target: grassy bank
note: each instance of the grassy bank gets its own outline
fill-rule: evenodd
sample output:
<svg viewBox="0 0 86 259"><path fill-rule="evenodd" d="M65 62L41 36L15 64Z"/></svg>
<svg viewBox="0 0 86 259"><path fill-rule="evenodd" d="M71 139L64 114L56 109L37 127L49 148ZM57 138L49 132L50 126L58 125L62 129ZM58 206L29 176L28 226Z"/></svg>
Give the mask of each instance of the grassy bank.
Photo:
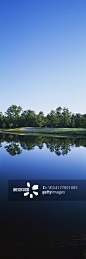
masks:
<svg viewBox="0 0 86 259"><path fill-rule="evenodd" d="M57 135L78 135L76 136L82 135L86 136L86 129L78 128L71 128L63 129L65 128L52 129L54 128L50 129L45 129L35 128L34 131L32 127L32 130L30 126L30 130L29 128L26 128L26 131L24 127L21 131L21 128L9 129L0 129L0 132L3 133L15 133L28 134L26 133L31 134L35 134L33 133L37 134L35 133L40 134L46 134L50 135L48 134Z"/></svg>

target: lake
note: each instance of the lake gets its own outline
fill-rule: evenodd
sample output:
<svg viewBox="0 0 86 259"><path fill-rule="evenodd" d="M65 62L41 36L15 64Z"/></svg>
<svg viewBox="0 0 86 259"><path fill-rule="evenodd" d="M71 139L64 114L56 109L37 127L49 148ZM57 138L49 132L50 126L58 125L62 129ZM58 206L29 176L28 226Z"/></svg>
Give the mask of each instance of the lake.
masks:
<svg viewBox="0 0 86 259"><path fill-rule="evenodd" d="M0 258L7 258L7 254L11 258L33 258L37 255L38 258L53 258L53 257L61 259L66 258L86 258L86 201L36 201L37 197L33 200L23 201L9 200L9 180L25 180L30 182L30 180L51 180L51 182L56 180L86 180L86 138L72 137L61 137L63 136L55 137L40 135L28 135L4 134L0 134L0 226L0 234L1 238L0 245Z"/></svg>

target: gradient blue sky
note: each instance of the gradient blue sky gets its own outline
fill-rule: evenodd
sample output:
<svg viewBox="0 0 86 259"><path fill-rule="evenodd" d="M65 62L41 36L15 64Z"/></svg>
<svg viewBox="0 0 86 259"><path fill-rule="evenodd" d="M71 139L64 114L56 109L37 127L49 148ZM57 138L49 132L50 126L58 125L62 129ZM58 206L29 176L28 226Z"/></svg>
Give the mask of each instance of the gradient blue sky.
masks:
<svg viewBox="0 0 86 259"><path fill-rule="evenodd" d="M25 110L30 109L34 110L37 115L41 110L45 114L49 113L52 109L54 110L59 106L68 108L72 112L86 113L86 0L0 0L0 111L5 112L9 106L13 104L20 105Z"/></svg>

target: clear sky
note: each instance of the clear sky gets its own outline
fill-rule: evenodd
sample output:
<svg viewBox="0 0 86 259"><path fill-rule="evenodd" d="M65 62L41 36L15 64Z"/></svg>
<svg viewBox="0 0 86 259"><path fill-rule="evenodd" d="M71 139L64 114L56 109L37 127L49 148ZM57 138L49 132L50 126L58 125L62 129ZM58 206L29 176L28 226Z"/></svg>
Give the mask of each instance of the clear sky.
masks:
<svg viewBox="0 0 86 259"><path fill-rule="evenodd" d="M69 111L73 112L86 113L86 0L0 0L0 111L4 113L12 104L19 105L25 110L29 109L34 110L37 114L42 110L46 116L52 109L54 110L59 106L69 108Z"/></svg>

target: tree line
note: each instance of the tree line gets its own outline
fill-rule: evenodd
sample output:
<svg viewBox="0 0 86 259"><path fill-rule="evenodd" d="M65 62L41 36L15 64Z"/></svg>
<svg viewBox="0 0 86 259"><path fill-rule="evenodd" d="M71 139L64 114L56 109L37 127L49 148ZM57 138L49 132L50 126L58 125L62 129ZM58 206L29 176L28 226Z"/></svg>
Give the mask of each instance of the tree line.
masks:
<svg viewBox="0 0 86 259"><path fill-rule="evenodd" d="M70 112L68 108L57 107L56 110L51 110L50 113L45 116L42 110L41 112L40 110L39 114L36 114L35 111L31 110L25 110L24 112L21 106L11 105L7 110L4 116L1 111L0 114L0 128L11 128L30 127L38 127L43 128L41 127L58 128L86 128L86 114L82 114L78 113L75 114Z"/></svg>

